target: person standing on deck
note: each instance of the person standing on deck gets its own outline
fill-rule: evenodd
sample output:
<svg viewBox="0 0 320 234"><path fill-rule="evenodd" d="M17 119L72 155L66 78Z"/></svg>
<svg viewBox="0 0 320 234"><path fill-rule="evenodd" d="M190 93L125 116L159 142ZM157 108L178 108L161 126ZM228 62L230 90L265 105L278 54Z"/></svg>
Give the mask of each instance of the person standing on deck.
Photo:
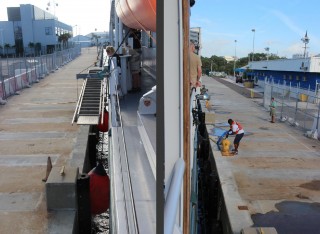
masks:
<svg viewBox="0 0 320 234"><path fill-rule="evenodd" d="M128 45L129 53L131 56L129 60L132 77L132 89L128 91L129 93L140 92L141 90L141 86L140 67L141 61L140 54L134 49L133 49L129 46Z"/></svg>
<svg viewBox="0 0 320 234"><path fill-rule="evenodd" d="M242 126L237 122L231 119L229 119L228 122L230 126L230 129L226 137L228 137L228 135L236 135L233 144L234 142L234 149L231 151L234 151L234 154L238 154L238 150L240 143L241 140L244 135L244 130Z"/></svg>
<svg viewBox="0 0 320 234"><path fill-rule="evenodd" d="M275 123L276 109L276 105L277 107L275 100L273 96L271 99L271 102L269 106L270 107L270 111L271 121L269 122L274 123Z"/></svg>
<svg viewBox="0 0 320 234"><path fill-rule="evenodd" d="M106 51L109 58L111 58L115 57L117 62L117 66L120 67L121 67L120 57L119 54L115 53L115 50L113 46L108 46L107 48L106 46Z"/></svg>
<svg viewBox="0 0 320 234"><path fill-rule="evenodd" d="M190 73L190 82L191 88L193 88L200 87L201 85L200 81L199 81L202 74L202 65L200 57L194 52L195 50L195 45L193 41L190 41L189 46L190 54L189 52L190 66L189 65Z"/></svg>

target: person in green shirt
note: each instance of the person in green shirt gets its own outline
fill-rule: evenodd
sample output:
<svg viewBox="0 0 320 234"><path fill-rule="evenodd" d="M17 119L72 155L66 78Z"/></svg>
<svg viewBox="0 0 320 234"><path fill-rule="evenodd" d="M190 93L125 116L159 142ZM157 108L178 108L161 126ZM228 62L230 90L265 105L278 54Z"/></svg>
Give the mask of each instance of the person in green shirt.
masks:
<svg viewBox="0 0 320 234"><path fill-rule="evenodd" d="M270 107L270 111L271 121L269 122L274 123L275 123L276 109L277 105L273 96L271 99L271 102L269 106Z"/></svg>

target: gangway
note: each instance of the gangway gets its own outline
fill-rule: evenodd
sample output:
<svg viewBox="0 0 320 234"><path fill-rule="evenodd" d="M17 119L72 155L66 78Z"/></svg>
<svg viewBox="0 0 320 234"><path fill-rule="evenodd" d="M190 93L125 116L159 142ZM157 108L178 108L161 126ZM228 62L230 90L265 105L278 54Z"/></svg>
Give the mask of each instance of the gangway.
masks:
<svg viewBox="0 0 320 234"><path fill-rule="evenodd" d="M77 74L77 79L84 79L82 87L78 100L72 121L72 125L75 121L79 125L95 125L99 124L99 119L103 120L103 115L101 119L100 116L104 114L103 109L106 103L106 79L102 77L100 69L90 70L87 74Z"/></svg>

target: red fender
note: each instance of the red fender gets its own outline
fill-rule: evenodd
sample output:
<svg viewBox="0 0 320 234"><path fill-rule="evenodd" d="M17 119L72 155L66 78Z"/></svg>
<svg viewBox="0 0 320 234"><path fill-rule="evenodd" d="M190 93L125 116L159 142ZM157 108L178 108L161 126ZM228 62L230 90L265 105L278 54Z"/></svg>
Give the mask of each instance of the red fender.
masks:
<svg viewBox="0 0 320 234"><path fill-rule="evenodd" d="M107 211L108 208L109 210L110 204L110 182L109 177L106 173L104 169L102 164L99 164L98 166L91 170L88 174L90 177L90 197L91 213L94 215L100 214Z"/></svg>
<svg viewBox="0 0 320 234"><path fill-rule="evenodd" d="M98 126L98 130L101 132L107 132L109 129L109 121L108 123L109 119L109 115L108 111L105 111L104 114L103 123L101 123L102 114L100 114L100 116L99 121L100 119Z"/></svg>

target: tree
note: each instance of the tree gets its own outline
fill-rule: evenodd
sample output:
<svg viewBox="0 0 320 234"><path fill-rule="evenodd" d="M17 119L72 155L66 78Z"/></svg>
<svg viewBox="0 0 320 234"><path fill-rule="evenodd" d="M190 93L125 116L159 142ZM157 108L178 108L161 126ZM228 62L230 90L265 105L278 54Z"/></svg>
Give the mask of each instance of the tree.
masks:
<svg viewBox="0 0 320 234"><path fill-rule="evenodd" d="M34 50L35 44L33 42L29 42L28 47L29 47L32 52L33 50L33 54L34 54Z"/></svg>
<svg viewBox="0 0 320 234"><path fill-rule="evenodd" d="M96 42L95 43L98 47L98 39L101 37L97 35L93 33L92 32L91 40Z"/></svg>
<svg viewBox="0 0 320 234"><path fill-rule="evenodd" d="M98 52L98 39L101 37L93 33L92 34L91 40L95 40L96 42L97 50L97 54Z"/></svg>
<svg viewBox="0 0 320 234"><path fill-rule="evenodd" d="M6 43L4 46L4 47L6 50L6 55L8 55L8 51L11 46L9 43Z"/></svg>
<svg viewBox="0 0 320 234"><path fill-rule="evenodd" d="M71 37L72 37L70 33L63 33L65 34L61 34L58 38L59 43L62 43L62 47L65 48L67 47L68 41Z"/></svg>
<svg viewBox="0 0 320 234"><path fill-rule="evenodd" d="M41 51L41 43L39 42L38 41L35 45L35 50L36 54L38 54L39 55Z"/></svg>
<svg viewBox="0 0 320 234"><path fill-rule="evenodd" d="M228 74L233 74L234 65L234 61L227 62L227 60L220 56L221 57L214 55L209 58L205 57L201 57L202 65L202 69L203 71L207 71L208 69L210 72L212 67L212 71L224 72ZM248 65L249 58L247 57L243 57L236 60L236 68L244 67L244 66ZM265 53L254 53L254 60L257 61L267 60L267 54ZM280 57L274 54L269 54L268 56L268 60L285 59L285 57ZM250 56L250 59L252 57L252 53L248 55Z"/></svg>

